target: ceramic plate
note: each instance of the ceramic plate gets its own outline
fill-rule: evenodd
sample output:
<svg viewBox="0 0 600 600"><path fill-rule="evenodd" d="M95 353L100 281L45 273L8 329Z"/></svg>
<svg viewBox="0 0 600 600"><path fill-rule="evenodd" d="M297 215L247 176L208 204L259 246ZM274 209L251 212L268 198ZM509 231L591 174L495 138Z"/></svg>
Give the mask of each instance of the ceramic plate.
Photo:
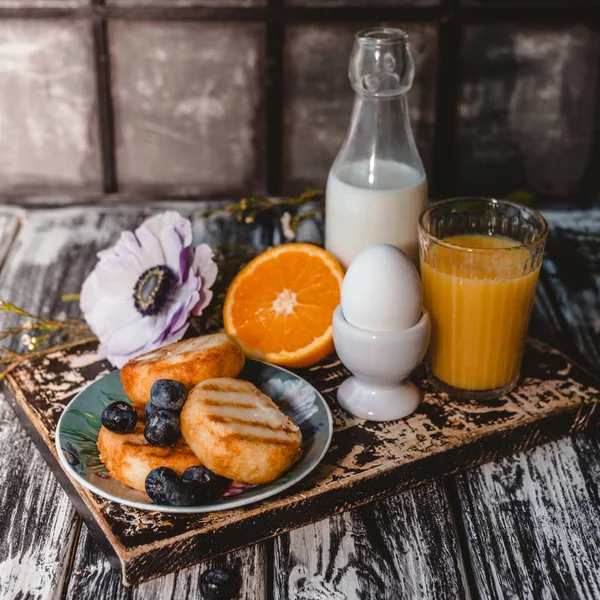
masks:
<svg viewBox="0 0 600 600"><path fill-rule="evenodd" d="M114 371L89 385L72 400L64 411L57 426L56 445L60 460L65 469L80 483L93 492L107 499L140 509L178 513L201 513L235 508L265 499L281 492L301 480L313 470L322 459L329 446L332 435L332 417L326 402L313 386L292 372L263 362L248 360L239 378L250 381L270 397L286 415L290 416L301 429L303 438L303 457L279 479L269 484L251 487L234 484L225 496L211 504L188 507L181 507L153 504L146 494L128 487L109 477L105 465L100 461L97 440L101 424L100 417L105 406L117 400L128 401L120 381L119 371Z"/></svg>

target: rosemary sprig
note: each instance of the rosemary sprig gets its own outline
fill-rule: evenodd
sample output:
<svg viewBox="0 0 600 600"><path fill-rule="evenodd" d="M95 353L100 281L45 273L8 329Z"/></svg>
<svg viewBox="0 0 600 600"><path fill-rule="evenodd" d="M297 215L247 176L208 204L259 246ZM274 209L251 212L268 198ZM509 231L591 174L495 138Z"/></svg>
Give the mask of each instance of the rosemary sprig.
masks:
<svg viewBox="0 0 600 600"><path fill-rule="evenodd" d="M67 327L74 329L89 330L89 328L82 319L68 319L61 321L40 317L24 310L9 302L0 299L0 310L2 311L15 313L15 314L32 319L35 323L29 326L29 328L44 329L49 329L49 330Z"/></svg>
<svg viewBox="0 0 600 600"><path fill-rule="evenodd" d="M322 190L309 188L297 197L271 198L263 197L251 197L243 198L238 202L206 211L202 216L207 217L217 214L223 213L235 218L239 221L248 224L253 223L259 214L277 208L287 209L312 202L324 200L324 191Z"/></svg>
<svg viewBox="0 0 600 600"><path fill-rule="evenodd" d="M0 311L9 312L25 320L18 325L0 332L0 341L18 337L20 344L26 348L26 352L20 352L5 346L0 346L0 365L4 365L4 369L0 371L0 380L26 360L37 358L62 349L76 342L92 341L97 339L83 320L70 318L64 320L50 319L36 315L19 307L8 301L0 300ZM58 337L59 343L44 348L44 346Z"/></svg>

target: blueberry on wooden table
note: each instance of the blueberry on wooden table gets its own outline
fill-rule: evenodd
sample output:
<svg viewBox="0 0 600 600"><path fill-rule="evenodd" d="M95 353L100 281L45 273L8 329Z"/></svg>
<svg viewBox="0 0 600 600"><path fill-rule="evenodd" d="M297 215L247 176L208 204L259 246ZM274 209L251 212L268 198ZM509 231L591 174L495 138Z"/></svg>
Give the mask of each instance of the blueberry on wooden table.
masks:
<svg viewBox="0 0 600 600"><path fill-rule="evenodd" d="M145 486L146 492L153 502L159 504L177 506L190 506L195 504L196 500L193 488L187 483L181 480L174 470L164 467L159 467L152 470L147 476L145 482Z"/></svg>
<svg viewBox="0 0 600 600"><path fill-rule="evenodd" d="M202 600L232 600L237 593L239 586L239 580L237 576L229 570L221 569L211 569L202 574L200 580L200 591Z"/></svg>
<svg viewBox="0 0 600 600"><path fill-rule="evenodd" d="M180 429L179 416L171 411L162 409L158 409L150 415L145 424L144 433L145 438L149 444L160 447L173 445L180 438Z"/></svg>
<svg viewBox="0 0 600 600"><path fill-rule="evenodd" d="M189 467L185 470L182 476L182 480L192 485L198 502L208 501L216 499L223 495L227 490L231 484L231 480L217 475L202 465Z"/></svg>
<svg viewBox="0 0 600 600"><path fill-rule="evenodd" d="M184 385L176 381L164 379L159 379L154 382L151 388L150 395L150 399L154 405L158 408L175 411L180 411L184 404L187 398L187 390Z"/></svg>
<svg viewBox="0 0 600 600"><path fill-rule="evenodd" d="M102 413L101 418L102 425L111 431L121 434L129 433L133 431L137 422L137 414L134 408L126 402L121 401L117 401L106 406Z"/></svg>

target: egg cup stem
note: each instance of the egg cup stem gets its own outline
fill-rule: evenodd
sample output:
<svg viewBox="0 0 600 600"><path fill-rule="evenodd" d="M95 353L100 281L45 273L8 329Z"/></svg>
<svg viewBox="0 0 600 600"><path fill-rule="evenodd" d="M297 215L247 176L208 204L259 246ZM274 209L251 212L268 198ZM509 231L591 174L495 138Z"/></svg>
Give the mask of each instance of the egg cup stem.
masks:
<svg viewBox="0 0 600 600"><path fill-rule="evenodd" d="M341 361L353 375L344 382L338 390L338 401L343 408L357 417L375 421L384 421L400 419L412 413L420 403L421 395L417 387L408 380L409 374L421 363L426 351L430 334L430 320L427 311L423 311L417 323L405 330L383 332L369 331L358 328L348 322L344 316L341 306L337 306L333 318L333 328L335 347Z"/></svg>
<svg viewBox="0 0 600 600"><path fill-rule="evenodd" d="M354 376L347 379L338 390L338 403L346 410L355 416L368 420L377 421L387 421L400 419L407 416L416 410L421 400L421 394L417 387L410 381L406 380L396 387L388 388L369 384L361 381Z"/></svg>

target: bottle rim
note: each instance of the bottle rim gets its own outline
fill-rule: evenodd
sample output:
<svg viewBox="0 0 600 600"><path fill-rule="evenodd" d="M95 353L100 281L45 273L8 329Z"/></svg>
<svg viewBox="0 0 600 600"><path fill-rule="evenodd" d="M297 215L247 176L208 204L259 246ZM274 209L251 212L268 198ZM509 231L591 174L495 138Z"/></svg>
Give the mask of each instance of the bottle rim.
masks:
<svg viewBox="0 0 600 600"><path fill-rule="evenodd" d="M372 27L361 30L356 35L357 41L365 45L374 46L392 45L401 42L407 42L409 37L407 33L399 28L383 27Z"/></svg>

